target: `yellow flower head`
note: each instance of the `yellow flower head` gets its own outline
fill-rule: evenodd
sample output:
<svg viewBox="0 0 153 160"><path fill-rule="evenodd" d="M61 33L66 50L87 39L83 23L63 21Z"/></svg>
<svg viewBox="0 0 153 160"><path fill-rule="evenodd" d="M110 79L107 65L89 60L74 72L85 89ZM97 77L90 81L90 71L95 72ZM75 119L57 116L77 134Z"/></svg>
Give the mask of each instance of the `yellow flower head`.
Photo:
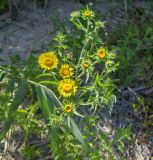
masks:
<svg viewBox="0 0 153 160"><path fill-rule="evenodd" d="M59 93L64 97L70 97L70 96L75 94L77 90L77 87L74 81L70 79L64 79L60 81L58 88Z"/></svg>
<svg viewBox="0 0 153 160"><path fill-rule="evenodd" d="M61 67L59 72L61 77L66 78L68 78L72 76L73 74L73 69L68 65L70 64L63 64Z"/></svg>
<svg viewBox="0 0 153 160"><path fill-rule="evenodd" d="M106 56L107 50L105 48L101 48L97 50L97 54L100 59L102 59Z"/></svg>
<svg viewBox="0 0 153 160"><path fill-rule="evenodd" d="M54 52L48 52L41 54L38 58L38 62L41 68L47 70L52 70L53 68L57 68L58 63L58 59L56 55L55 56Z"/></svg>
<svg viewBox="0 0 153 160"><path fill-rule="evenodd" d="M64 112L68 113L72 113L74 110L74 105L70 103L69 104L65 104L63 109L64 111Z"/></svg>
<svg viewBox="0 0 153 160"><path fill-rule="evenodd" d="M86 69L90 66L90 62L88 61L84 61L83 63L83 67Z"/></svg>
<svg viewBox="0 0 153 160"><path fill-rule="evenodd" d="M88 9L83 10L82 14L84 18L91 18L95 16L93 15L95 15L93 11L87 8Z"/></svg>

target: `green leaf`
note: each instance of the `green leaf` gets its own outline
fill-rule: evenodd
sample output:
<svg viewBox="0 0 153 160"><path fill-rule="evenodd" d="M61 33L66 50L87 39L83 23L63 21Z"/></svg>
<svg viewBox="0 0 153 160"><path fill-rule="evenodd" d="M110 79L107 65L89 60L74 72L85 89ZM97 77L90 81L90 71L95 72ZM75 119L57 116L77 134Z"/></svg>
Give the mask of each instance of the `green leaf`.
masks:
<svg viewBox="0 0 153 160"><path fill-rule="evenodd" d="M81 117L83 118L85 117L76 111L72 112L76 115Z"/></svg>
<svg viewBox="0 0 153 160"><path fill-rule="evenodd" d="M28 115L28 111L24 109L19 109L15 112L18 114L24 115Z"/></svg>
<svg viewBox="0 0 153 160"><path fill-rule="evenodd" d="M62 105L61 103L56 96L50 89L43 85L37 84L36 87L36 89L38 97L39 102L42 108L42 106L44 106L49 109L46 109L51 113L53 113L54 109L54 107L61 107Z"/></svg>
<svg viewBox="0 0 153 160"><path fill-rule="evenodd" d="M19 85L18 90L16 92L15 97L11 105L10 106L10 113L8 119L5 121L4 126L1 133L0 134L0 141L1 141L5 138L6 134L9 130L11 126L15 119L15 113L18 108L19 105L23 102L25 93L25 87L26 85L24 79Z"/></svg>
<svg viewBox="0 0 153 160"><path fill-rule="evenodd" d="M81 25L73 20L72 19L73 24L79 29L83 28L81 26Z"/></svg>
<svg viewBox="0 0 153 160"><path fill-rule="evenodd" d="M0 75L0 82L5 78L6 74L5 72L1 72Z"/></svg>
<svg viewBox="0 0 153 160"><path fill-rule="evenodd" d="M36 86L37 96L38 94L38 99L40 106L40 107L42 111L47 124L49 124L49 121L50 115L54 113L54 107L61 107L62 105L55 95L51 90L46 87L42 85L37 84ZM48 125L49 133L50 138L53 145L53 146L57 147L58 135L58 128L53 127L55 126Z"/></svg>
<svg viewBox="0 0 153 160"><path fill-rule="evenodd" d="M83 87L78 87L79 90L84 91L88 91L86 90L93 91L94 87L92 86L87 86Z"/></svg>
<svg viewBox="0 0 153 160"><path fill-rule="evenodd" d="M89 71L87 71L86 74L86 78L85 83L87 83L90 77Z"/></svg>
<svg viewBox="0 0 153 160"><path fill-rule="evenodd" d="M44 73L39 75L35 78L39 79L40 78L51 77L54 75L50 73Z"/></svg>
<svg viewBox="0 0 153 160"><path fill-rule="evenodd" d="M15 83L15 78L13 76L13 78L9 80L8 85L6 91L6 93L12 93L14 89Z"/></svg>
<svg viewBox="0 0 153 160"><path fill-rule="evenodd" d="M119 151L120 150L122 153L124 151L122 145L118 145L117 147Z"/></svg>
<svg viewBox="0 0 153 160"><path fill-rule="evenodd" d="M40 82L39 83L39 84L46 85L58 85L58 82L54 81L42 81Z"/></svg>
<svg viewBox="0 0 153 160"><path fill-rule="evenodd" d="M67 116L67 124L69 128L71 127L70 122L70 118L71 117Z"/></svg>
<svg viewBox="0 0 153 160"><path fill-rule="evenodd" d="M72 118L70 118L71 128L70 128L72 132L78 141L86 148L88 148L88 146L86 144L80 131L76 124Z"/></svg>

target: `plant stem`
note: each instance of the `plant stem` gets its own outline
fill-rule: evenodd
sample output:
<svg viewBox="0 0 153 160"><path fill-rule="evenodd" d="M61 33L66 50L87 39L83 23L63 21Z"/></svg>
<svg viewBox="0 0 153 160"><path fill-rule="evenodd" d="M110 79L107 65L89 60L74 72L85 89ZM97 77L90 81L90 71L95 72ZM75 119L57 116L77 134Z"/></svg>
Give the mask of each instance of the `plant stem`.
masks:
<svg viewBox="0 0 153 160"><path fill-rule="evenodd" d="M80 54L80 55L76 69L75 79L76 79L78 75L78 71L81 60L83 56L83 54L87 45L89 40L87 35L89 31L89 19L87 22L87 28L85 36L85 40L84 45ZM81 22L80 21L80 23L81 23Z"/></svg>
<svg viewBox="0 0 153 160"><path fill-rule="evenodd" d="M75 79L76 79L78 75L78 71L79 67L83 54L83 53L88 42L86 39L84 45L80 54L79 60L77 65Z"/></svg>

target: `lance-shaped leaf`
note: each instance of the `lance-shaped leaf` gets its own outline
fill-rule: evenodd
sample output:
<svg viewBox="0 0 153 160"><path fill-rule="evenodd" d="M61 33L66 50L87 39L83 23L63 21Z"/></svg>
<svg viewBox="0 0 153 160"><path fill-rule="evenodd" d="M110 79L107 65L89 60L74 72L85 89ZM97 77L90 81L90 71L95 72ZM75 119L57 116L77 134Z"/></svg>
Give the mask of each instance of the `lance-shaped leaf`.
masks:
<svg viewBox="0 0 153 160"><path fill-rule="evenodd" d="M76 124L72 118L70 118L71 127L70 128L72 132L78 141L87 149L88 147L86 144L80 131Z"/></svg>
<svg viewBox="0 0 153 160"><path fill-rule="evenodd" d="M47 81L40 81L39 84L45 85L49 85L47 86L51 85L49 86L55 85L55 86L59 84L55 81L51 81L47 80L49 81L45 80Z"/></svg>
<svg viewBox="0 0 153 160"><path fill-rule="evenodd" d="M37 93L40 106L40 107L42 111L47 124L49 124L48 127L49 131L49 135L52 143L55 147L57 146L58 136L58 128L55 127L50 125L49 123L50 115L54 113L54 108L57 107L61 107L62 105L58 99L52 91L46 87L42 85L37 84L36 87L36 89Z"/></svg>
<svg viewBox="0 0 153 160"><path fill-rule="evenodd" d="M16 92L15 97L11 105L10 106L10 113L8 119L5 121L4 126L1 133L0 134L0 141L4 139L6 134L9 130L11 126L15 119L15 113L21 103L23 102L25 93L25 87L26 85L24 79L19 85L18 90Z"/></svg>
<svg viewBox="0 0 153 160"><path fill-rule="evenodd" d="M14 89L15 85L15 78L14 77L10 79L8 83L8 85L6 89L6 93L12 93Z"/></svg>

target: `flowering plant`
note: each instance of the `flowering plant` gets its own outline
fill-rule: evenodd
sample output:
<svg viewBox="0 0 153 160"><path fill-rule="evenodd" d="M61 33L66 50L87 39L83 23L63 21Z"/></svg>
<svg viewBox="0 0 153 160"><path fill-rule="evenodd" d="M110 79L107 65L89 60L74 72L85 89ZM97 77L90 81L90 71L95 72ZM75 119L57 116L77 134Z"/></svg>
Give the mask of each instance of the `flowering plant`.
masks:
<svg viewBox="0 0 153 160"><path fill-rule="evenodd" d="M18 107L22 102L26 92L25 85L32 86L32 94L37 94L40 108L45 118L51 140L52 148L56 154L66 139L65 134L71 135L72 132L75 137L82 145L86 150L92 146L88 142L89 137L84 137L81 132L87 134L88 130L84 129L87 127L82 124L92 116L95 120L103 107L111 108L115 101L115 97L113 93L115 86L110 74L117 69L118 64L114 62L115 52L108 49L101 39L101 33L104 27L104 23L96 20L95 13L88 7L80 11L73 11L71 14L70 21L74 24L74 28L72 27L70 33L59 32L50 46L47 52L41 53L37 59L37 65L32 67L27 72L27 68L23 69L25 74L23 75L18 74L18 81L21 77L21 84L19 84L19 89L16 96L20 98L17 105L15 104L14 110L17 110ZM3 129L3 136L7 130ZM13 115L9 121L10 122L14 117ZM36 93L33 88L34 85L36 89ZM38 68L37 72L33 69ZM29 73L33 71L33 74ZM22 93L22 98L20 94L20 93ZM59 141L62 139L63 142ZM68 131L71 130L71 133ZM82 132L79 128L81 128Z"/></svg>
<svg viewBox="0 0 153 160"><path fill-rule="evenodd" d="M70 20L80 32L81 36L79 34L77 38L81 41L81 47L77 48L71 45L71 46L66 45L66 43L70 38L63 33L59 32L54 40L56 41L57 47L52 47L51 51L43 53L38 57L38 62L41 69L42 67L43 73L39 77L43 76L44 77L50 75L51 77L49 81L44 80L39 82L39 84L51 84L50 89L54 92L56 99L60 105L59 104L59 108L55 105L54 114L60 117L59 119L63 120L70 128L74 127L76 131L76 126L72 126L74 123L73 119L74 115L85 117L77 111L83 113L85 112L81 110L88 110L93 111L93 114L98 110L105 106L111 107L115 100L115 96L113 94L114 85L109 75L112 72L116 70L117 66L113 60L115 57L114 51L109 51L106 46L102 42L99 35L100 30L104 27L104 22L96 21L95 14L90 8L86 8L80 11L72 11ZM75 135L84 146L85 144L81 135L81 134L74 133ZM52 105L47 107L53 107ZM86 108L82 107L86 105ZM57 126L59 124L53 124ZM44 107L42 104L42 108ZM78 133L79 131L77 127ZM56 122L59 123L59 121Z"/></svg>

